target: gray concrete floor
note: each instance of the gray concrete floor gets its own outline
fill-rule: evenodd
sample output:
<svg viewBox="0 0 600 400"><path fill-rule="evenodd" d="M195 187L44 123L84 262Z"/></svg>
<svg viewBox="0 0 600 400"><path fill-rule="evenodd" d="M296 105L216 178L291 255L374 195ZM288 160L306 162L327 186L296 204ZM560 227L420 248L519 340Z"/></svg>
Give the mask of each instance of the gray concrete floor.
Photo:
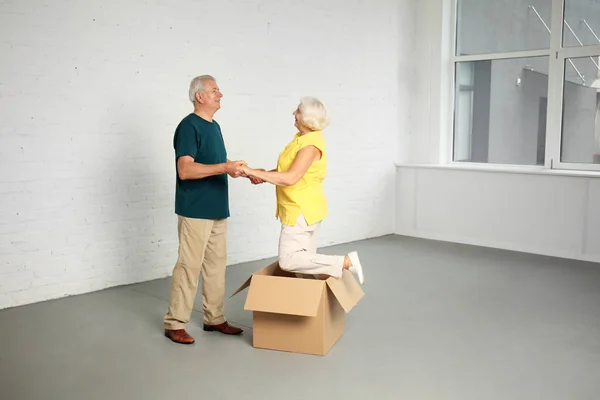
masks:
<svg viewBox="0 0 600 400"><path fill-rule="evenodd" d="M243 336L233 337L202 331L201 296L197 296L196 309L187 330L198 339L192 347L174 344L163 336L162 318L168 304L169 278L0 311L0 400L143 399L360 399L467 400L583 400L600 398L600 265L581 262L395 236L384 237L321 249L324 253L335 254L358 248L365 267L365 297L347 317L345 334L325 357L252 349L251 312L242 310L245 295L226 300L227 319L247 328ZM228 269L227 294L231 293L249 274L272 260L237 265Z"/></svg>

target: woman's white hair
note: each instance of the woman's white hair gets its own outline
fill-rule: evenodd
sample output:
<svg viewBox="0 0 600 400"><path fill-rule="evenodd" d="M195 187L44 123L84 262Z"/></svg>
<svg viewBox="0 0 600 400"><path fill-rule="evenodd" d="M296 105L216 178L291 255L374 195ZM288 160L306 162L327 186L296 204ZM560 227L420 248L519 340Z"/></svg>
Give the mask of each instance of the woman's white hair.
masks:
<svg viewBox="0 0 600 400"><path fill-rule="evenodd" d="M210 75L201 75L193 78L190 84L189 91L189 99L192 103L196 103L195 93L202 93L205 91L204 82L207 81L212 81L216 82L215 78Z"/></svg>
<svg viewBox="0 0 600 400"><path fill-rule="evenodd" d="M299 105L300 117L302 124L312 130L321 130L328 126L330 121L329 113L327 109L321 101L312 97L303 97Z"/></svg>

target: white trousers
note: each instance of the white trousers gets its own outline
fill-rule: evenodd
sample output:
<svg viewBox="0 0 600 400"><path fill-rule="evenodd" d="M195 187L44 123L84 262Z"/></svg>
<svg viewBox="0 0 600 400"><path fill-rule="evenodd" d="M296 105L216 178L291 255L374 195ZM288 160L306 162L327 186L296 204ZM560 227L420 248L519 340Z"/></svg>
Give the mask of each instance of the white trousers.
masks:
<svg viewBox="0 0 600 400"><path fill-rule="evenodd" d="M328 275L338 278L342 276L342 272L344 263L344 256L340 256L319 254L316 251L316 240L315 235L320 226L321 221L309 226L301 213L294 226L290 226L282 225L279 242L279 265L281 269L286 271L300 274L317 275L321 274Z"/></svg>

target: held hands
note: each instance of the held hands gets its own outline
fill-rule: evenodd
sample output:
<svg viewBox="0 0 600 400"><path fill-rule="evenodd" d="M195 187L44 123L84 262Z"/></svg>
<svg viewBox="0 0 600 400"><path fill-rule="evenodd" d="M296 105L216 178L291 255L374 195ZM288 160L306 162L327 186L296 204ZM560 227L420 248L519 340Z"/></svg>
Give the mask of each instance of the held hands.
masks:
<svg viewBox="0 0 600 400"><path fill-rule="evenodd" d="M248 177L253 185L260 184L264 183L265 181L253 175L252 171L266 171L263 169L251 169L246 165L242 167L243 174Z"/></svg>
<svg viewBox="0 0 600 400"><path fill-rule="evenodd" d="M248 167L246 162L242 160L238 160L236 161L228 161L225 166L225 170L227 174L231 176L232 178L236 178L241 176L249 178L253 185L264 183L265 181L255 176L253 176L252 171L265 171L265 169L252 169Z"/></svg>
<svg viewBox="0 0 600 400"><path fill-rule="evenodd" d="M228 161L225 165L225 172L233 178L236 178L240 176L246 176L244 173L243 168L247 166L246 162L242 160L237 160L239 161Z"/></svg>

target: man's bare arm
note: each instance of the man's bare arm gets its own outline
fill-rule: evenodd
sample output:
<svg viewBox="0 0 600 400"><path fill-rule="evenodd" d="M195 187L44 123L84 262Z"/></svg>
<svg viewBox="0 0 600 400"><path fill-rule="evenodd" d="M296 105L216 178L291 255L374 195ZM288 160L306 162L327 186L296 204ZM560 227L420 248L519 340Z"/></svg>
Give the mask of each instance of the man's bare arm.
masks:
<svg viewBox="0 0 600 400"><path fill-rule="evenodd" d="M234 178L242 175L241 167L246 163L239 161L228 161L227 163L215 164L203 164L195 162L191 156L180 156L177 161L178 177L183 180L202 179L211 176L220 175L226 173Z"/></svg>

